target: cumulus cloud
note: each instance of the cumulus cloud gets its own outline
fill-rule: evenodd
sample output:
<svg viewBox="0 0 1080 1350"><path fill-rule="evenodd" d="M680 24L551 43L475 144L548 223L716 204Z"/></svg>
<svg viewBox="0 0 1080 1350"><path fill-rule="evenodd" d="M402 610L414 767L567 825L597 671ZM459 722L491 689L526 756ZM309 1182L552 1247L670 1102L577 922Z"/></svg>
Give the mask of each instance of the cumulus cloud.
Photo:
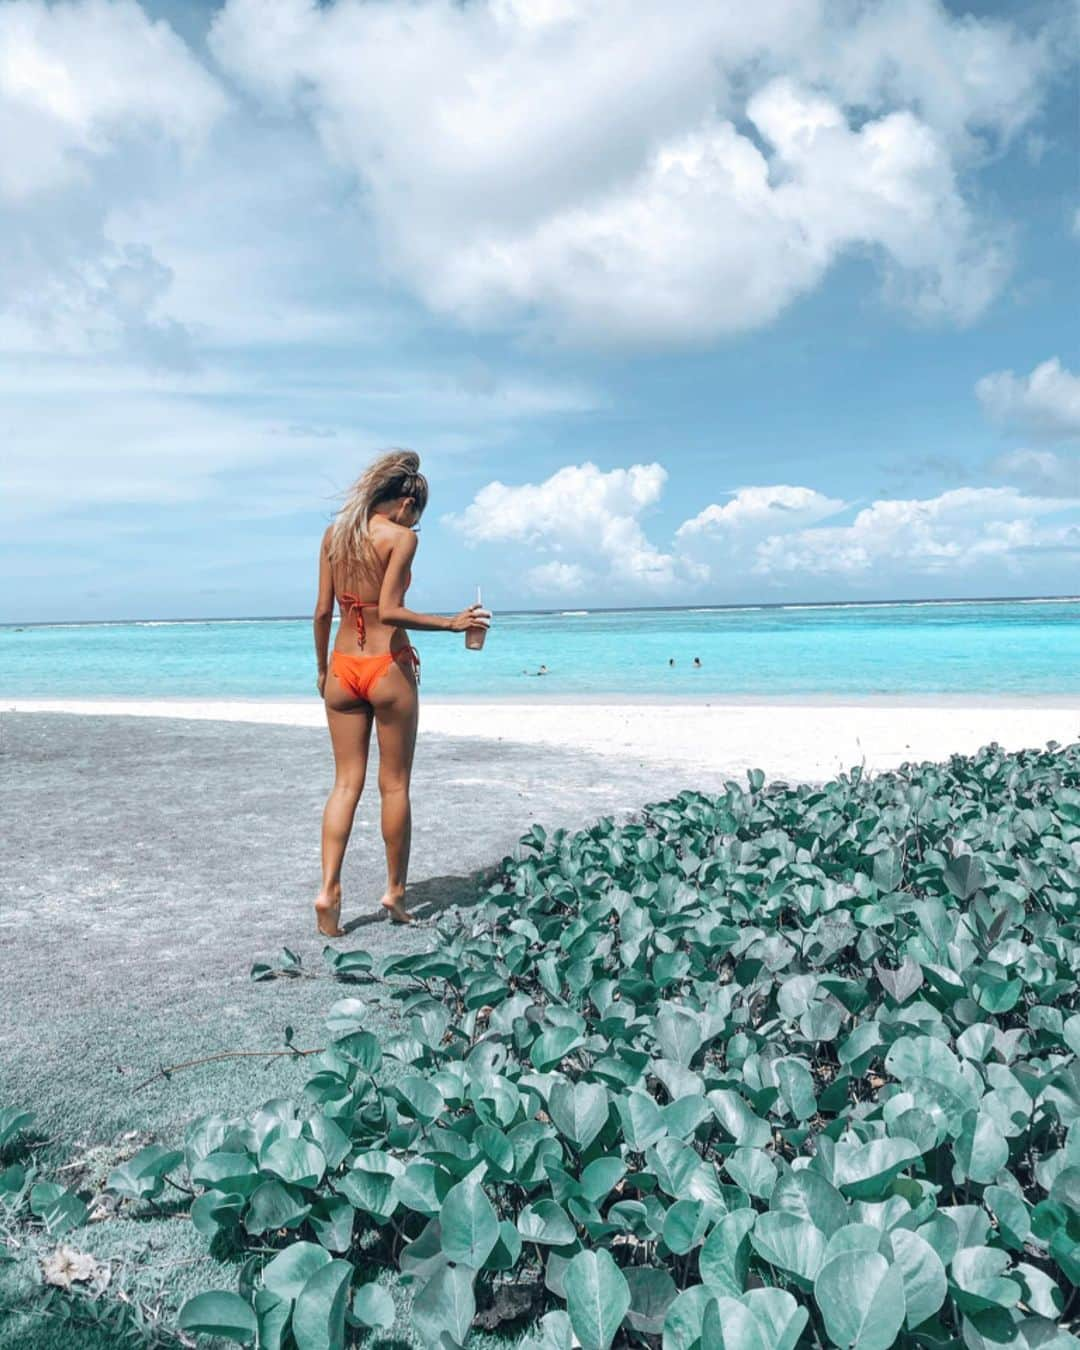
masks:
<svg viewBox="0 0 1080 1350"><path fill-rule="evenodd" d="M552 560L546 563L537 565L529 569L526 580L531 589L539 595L571 595L581 593L588 580L588 573L581 565Z"/></svg>
<svg viewBox="0 0 1080 1350"><path fill-rule="evenodd" d="M988 416L1007 429L1048 439L1080 437L1080 377L1062 366L1055 356L1035 367L1028 376L1018 376L1011 370L995 372L980 379L975 386L977 396Z"/></svg>
<svg viewBox="0 0 1080 1350"><path fill-rule="evenodd" d="M1046 497L1080 498L1080 455L1057 453L1047 450L1022 449L1005 453L994 460L992 470L997 476L1010 479L1028 491Z"/></svg>
<svg viewBox="0 0 1080 1350"><path fill-rule="evenodd" d="M115 210L131 195L146 191L193 161L230 105L225 90L166 23L152 20L134 0L93 0L53 5L36 0L12 0L0 8L0 202L4 212L0 242L0 341L55 350L121 350L157 365L189 368L194 362L190 332L162 307L173 273L143 239L113 235Z"/></svg>
<svg viewBox="0 0 1080 1350"><path fill-rule="evenodd" d="M583 578L582 567L611 580L629 582L646 589L663 589L674 581L679 560L655 547L647 538L640 519L660 499L668 475L658 462L603 471L591 462L563 467L542 482L512 486L496 481L482 488L462 513L444 518L470 544L512 542L551 556L549 562L559 564L540 576L560 581L564 589Z"/></svg>
<svg viewBox="0 0 1080 1350"><path fill-rule="evenodd" d="M223 111L227 100L220 86L196 60L186 45L165 22L153 21L134 0L85 0L75 4L47 5L35 0L11 0L0 8L0 138L5 148L0 160L0 196L14 203L87 175L91 161L103 159L123 144L155 134L185 146L197 145Z"/></svg>
<svg viewBox="0 0 1080 1350"><path fill-rule="evenodd" d="M603 471L588 463L561 469L542 483L511 486L496 482L482 489L464 512L446 521L472 545L514 543L541 558L524 572L527 584L537 593L576 597L608 592L618 582L621 596L739 597L764 583L787 590L814 577L835 577L855 585L887 584L899 577L959 577L979 563L1017 574L1045 553L1080 552L1080 485L1072 495L1026 492L1014 487L962 487L928 498L876 500L844 524L827 523L848 505L808 487L779 484L739 489L724 506L713 504L678 527L669 550L648 539L641 516L658 502L668 476L659 464Z"/></svg>
<svg viewBox="0 0 1080 1350"><path fill-rule="evenodd" d="M1041 518L1080 508L1080 499L1054 499L1026 495L1013 488L963 487L929 499L880 500L859 512L850 525L818 527L770 537L758 544L752 570L777 577L787 574L837 575L855 578L882 569L885 573L900 571L929 575L959 572L982 559L1010 560L1030 549L1080 547L1075 525L1039 524Z"/></svg>
<svg viewBox="0 0 1080 1350"><path fill-rule="evenodd" d="M934 0L822 6L798 0L763 6L687 5L677 15L653 0L492 1L463 6L447 0L423 0L406 8L341 0L230 0L215 21L210 43L220 65L260 97L298 107L311 117L330 153L364 182L385 259L430 307L481 326L532 322L577 341L692 341L765 324L820 281L839 256L868 251L880 261L888 293L926 315L969 321L992 300L1006 271L1006 251L996 231L977 219L959 187L958 168L1016 133L1038 110L1051 60L1051 38L992 21L953 18Z"/></svg>
<svg viewBox="0 0 1080 1350"><path fill-rule="evenodd" d="M697 537L726 539L749 530L771 533L784 529L804 527L839 512L847 505L843 500L831 498L809 487L784 485L742 487L737 489L723 505L711 504L677 528L676 538L686 543Z"/></svg>

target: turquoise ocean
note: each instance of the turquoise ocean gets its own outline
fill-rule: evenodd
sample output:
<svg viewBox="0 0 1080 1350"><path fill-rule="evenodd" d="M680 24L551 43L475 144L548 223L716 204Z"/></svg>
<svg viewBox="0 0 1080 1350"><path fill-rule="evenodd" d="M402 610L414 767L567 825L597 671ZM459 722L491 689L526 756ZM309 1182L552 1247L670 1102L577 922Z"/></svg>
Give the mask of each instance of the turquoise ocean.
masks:
<svg viewBox="0 0 1080 1350"><path fill-rule="evenodd" d="M461 635L416 634L422 657L422 689L429 696L491 699L783 697L787 696L962 695L1039 696L1080 694L1080 598L1052 600L866 603L497 614L484 651L466 652ZM314 663L310 618L48 624L0 627L0 698L300 698L313 696ZM543 678L525 675L543 662L551 672Z"/></svg>

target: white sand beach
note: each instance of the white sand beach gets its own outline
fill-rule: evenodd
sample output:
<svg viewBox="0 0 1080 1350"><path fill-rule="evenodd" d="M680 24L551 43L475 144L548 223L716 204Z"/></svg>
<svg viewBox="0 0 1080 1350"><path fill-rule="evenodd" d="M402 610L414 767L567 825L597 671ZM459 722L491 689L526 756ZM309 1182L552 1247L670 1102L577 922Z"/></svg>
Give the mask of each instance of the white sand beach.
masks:
<svg viewBox="0 0 1080 1350"><path fill-rule="evenodd" d="M939 760L953 753L969 753L994 740L1010 750L1080 740L1080 698L1036 700L981 699L869 700L802 702L645 703L639 702L469 702L423 699L420 725L424 734L574 749L669 771L679 778L668 787L695 785L708 788L751 767L761 767L770 777L816 782L861 763L870 771L886 770L907 761ZM323 709L319 701L226 701L180 699L88 701L12 700L2 706L13 711L162 717L307 727L323 725Z"/></svg>

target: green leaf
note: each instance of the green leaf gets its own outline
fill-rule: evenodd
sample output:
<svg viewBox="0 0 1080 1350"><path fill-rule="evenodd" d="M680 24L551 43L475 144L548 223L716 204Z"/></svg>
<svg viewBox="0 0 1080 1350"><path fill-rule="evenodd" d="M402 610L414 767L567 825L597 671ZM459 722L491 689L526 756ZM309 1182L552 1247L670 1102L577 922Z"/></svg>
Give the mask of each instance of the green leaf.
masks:
<svg viewBox="0 0 1080 1350"><path fill-rule="evenodd" d="M771 1210L783 1210L811 1223L827 1237L850 1222L850 1208L837 1189L820 1173L808 1168L786 1172L778 1179L770 1198Z"/></svg>
<svg viewBox="0 0 1080 1350"><path fill-rule="evenodd" d="M260 1350L283 1350L288 1327L292 1312L292 1303L279 1297L265 1289L257 1289L254 1294L253 1304L258 1326L257 1344Z"/></svg>
<svg viewBox="0 0 1080 1350"><path fill-rule="evenodd" d="M561 1206L552 1200L540 1200L523 1208L517 1219L517 1230L524 1240L542 1245L565 1246L575 1241L577 1235L573 1224Z"/></svg>
<svg viewBox="0 0 1080 1350"><path fill-rule="evenodd" d="M817 1110L817 1102L815 1094L813 1077L803 1063L793 1059L783 1059L776 1064L777 1081L783 1100L797 1120L803 1121L813 1116Z"/></svg>
<svg viewBox="0 0 1080 1350"><path fill-rule="evenodd" d="M255 1340L258 1328L255 1313L251 1306L235 1293L215 1290L197 1295L187 1300L180 1309L177 1319L177 1328L188 1333L212 1335L242 1344L249 1344Z"/></svg>
<svg viewBox="0 0 1080 1350"><path fill-rule="evenodd" d="M296 1227L306 1218L311 1208L298 1192L276 1180L270 1180L261 1184L251 1195L248 1209L243 1219L244 1227L249 1234L258 1235L284 1228Z"/></svg>
<svg viewBox="0 0 1080 1350"><path fill-rule="evenodd" d="M1000 1249L983 1246L962 1247L953 1258L949 1272L950 1282L958 1306L964 1311L973 1312L996 1307L1011 1308L1019 1301L1022 1292L1019 1283L1004 1276L1004 1272L1009 1265L1008 1253Z"/></svg>
<svg viewBox="0 0 1080 1350"><path fill-rule="evenodd" d="M35 1120L35 1113L17 1108L5 1108L0 1110L0 1151L19 1134L25 1132Z"/></svg>
<svg viewBox="0 0 1080 1350"><path fill-rule="evenodd" d="M434 1084L417 1074L407 1074L394 1085L394 1094L405 1107L407 1114L427 1124L435 1120L444 1110L445 1104L442 1094Z"/></svg>
<svg viewBox="0 0 1080 1350"><path fill-rule="evenodd" d="M334 1187L349 1200L354 1207L371 1214L380 1221L387 1221L397 1207L394 1179L405 1170L399 1162L388 1155L373 1150L357 1156L350 1171L333 1182Z"/></svg>
<svg viewBox="0 0 1080 1350"><path fill-rule="evenodd" d="M215 1151L200 1159L190 1169L193 1182L198 1185L228 1193L251 1194L259 1183L258 1171L255 1162L246 1154L223 1151Z"/></svg>
<svg viewBox="0 0 1080 1350"><path fill-rule="evenodd" d="M305 1122L304 1130L321 1150L328 1168L335 1169L345 1160L352 1148L352 1142L349 1137L331 1117L319 1112Z"/></svg>
<svg viewBox="0 0 1080 1350"><path fill-rule="evenodd" d="M781 1211L771 1211L759 1216L750 1234L750 1241L754 1249L763 1260L789 1273L803 1288L808 1288L818 1273L827 1243L824 1234L811 1223L792 1214Z"/></svg>
<svg viewBox="0 0 1080 1350"><path fill-rule="evenodd" d="M468 1335L476 1310L473 1290L474 1272L465 1266L442 1266L431 1278L413 1302L412 1320L425 1345L438 1346L444 1333L448 1334L457 1345L462 1345Z"/></svg>
<svg viewBox="0 0 1080 1350"><path fill-rule="evenodd" d="M127 1198L134 1199L155 1198L164 1188L166 1174L179 1166L184 1160L184 1153L153 1144L142 1149L131 1158L114 1169L108 1177L107 1188Z"/></svg>
<svg viewBox="0 0 1080 1350"><path fill-rule="evenodd" d="M262 1273L262 1286L279 1298L290 1302L296 1298L310 1277L317 1271L330 1264L331 1258L323 1246L301 1241L292 1243L281 1251L267 1264Z"/></svg>
<svg viewBox="0 0 1080 1350"><path fill-rule="evenodd" d="M772 1134L768 1123L756 1115L738 1093L728 1090L716 1090L707 1094L707 1099L721 1127L740 1145L750 1147L764 1147L771 1142Z"/></svg>
<svg viewBox="0 0 1080 1350"><path fill-rule="evenodd" d="M715 1291L704 1285L695 1285L681 1292L670 1306L665 1318L661 1350L698 1350L706 1308L715 1300Z"/></svg>
<svg viewBox="0 0 1080 1350"><path fill-rule="evenodd" d="M900 850L896 848L887 848L875 853L873 860L873 881L881 892L894 892L900 887L903 875L903 859Z"/></svg>
<svg viewBox="0 0 1080 1350"><path fill-rule="evenodd" d="M330 1194L321 1196L312 1204L308 1220L320 1245L332 1252L340 1253L347 1252L352 1243L356 1211L344 1197Z"/></svg>
<svg viewBox="0 0 1080 1350"><path fill-rule="evenodd" d="M770 1341L770 1329L759 1320L749 1306L734 1298L720 1296L707 1306L703 1317L701 1343L710 1346L723 1346L725 1350L775 1350Z"/></svg>
<svg viewBox="0 0 1080 1350"><path fill-rule="evenodd" d="M788 1291L774 1288L762 1288L748 1291L739 1300L752 1311L758 1322L766 1328L769 1350L794 1350L809 1319L807 1309L797 1304L795 1299Z"/></svg>
<svg viewBox="0 0 1080 1350"><path fill-rule="evenodd" d="M699 1019L690 1012L674 1004L665 1003L660 1010L656 1023L656 1039L664 1057L682 1066L688 1066L701 1045L703 1039Z"/></svg>
<svg viewBox="0 0 1080 1350"><path fill-rule="evenodd" d="M624 1273L630 1293L630 1306L626 1318L627 1323L633 1330L649 1335L661 1335L665 1318L679 1291L669 1271L649 1266L629 1266Z"/></svg>
<svg viewBox="0 0 1080 1350"><path fill-rule="evenodd" d="M574 1049L578 1048L583 1042L581 1037L572 1027L558 1026L548 1029L538 1037L531 1049L530 1058L534 1066L542 1072L554 1068Z"/></svg>
<svg viewBox="0 0 1080 1350"><path fill-rule="evenodd" d="M87 1220L88 1208L80 1198L57 1183L42 1182L31 1186L29 1201L31 1212L43 1222L52 1236L59 1236L83 1225Z"/></svg>
<svg viewBox="0 0 1080 1350"><path fill-rule="evenodd" d="M588 1164L582 1172L580 1179L581 1190L584 1197L593 1203L598 1203L605 1198L624 1176L627 1170L626 1164L620 1158L610 1157L601 1157Z"/></svg>
<svg viewBox="0 0 1080 1350"><path fill-rule="evenodd" d="M192 1223L196 1230L209 1240L213 1240L219 1233L233 1228L238 1223L242 1212L247 1203L247 1197L239 1194L231 1194L214 1191L208 1191L197 1197L192 1203L190 1213Z"/></svg>
<svg viewBox="0 0 1080 1350"><path fill-rule="evenodd" d="M814 1297L833 1345L850 1350L886 1350L893 1345L905 1319L904 1287L900 1269L890 1265L879 1252L849 1251L835 1257L822 1266L814 1282Z"/></svg>
<svg viewBox="0 0 1080 1350"><path fill-rule="evenodd" d="M726 1158L725 1169L734 1182L743 1190L755 1198L769 1198L777 1179L777 1168L761 1149L753 1148L737 1148Z"/></svg>
<svg viewBox="0 0 1080 1350"><path fill-rule="evenodd" d="M672 1205L665 1216L662 1233L664 1242L673 1253L684 1255L703 1242L710 1221L710 1211L702 1201L681 1200Z"/></svg>
<svg viewBox="0 0 1080 1350"><path fill-rule="evenodd" d="M278 1138L260 1150L259 1165L261 1171L272 1175L286 1183L310 1189L316 1187L321 1181L326 1171L326 1160L321 1149L316 1144L304 1139Z"/></svg>
<svg viewBox="0 0 1080 1350"><path fill-rule="evenodd" d="M634 1090L616 1099L616 1105L627 1146L635 1152L642 1152L667 1134L667 1128L659 1108L653 1098L643 1092Z"/></svg>
<svg viewBox="0 0 1080 1350"><path fill-rule="evenodd" d="M857 1199L876 1199L885 1194L894 1177L921 1156L920 1151L912 1141L904 1138L886 1138L874 1140L864 1145L836 1146L834 1181L842 1194Z"/></svg>
<svg viewBox="0 0 1080 1350"><path fill-rule="evenodd" d="M564 1283L571 1324L583 1350L608 1350L630 1307L631 1297L627 1280L605 1248L594 1251L581 1251L570 1261L565 1274Z"/></svg>
<svg viewBox="0 0 1080 1350"><path fill-rule="evenodd" d="M699 1254L699 1267L702 1280L716 1293L737 1297L744 1291L749 1264L750 1250L749 1234L756 1218L755 1210L747 1208L736 1210L722 1218L709 1234Z"/></svg>
<svg viewBox="0 0 1080 1350"><path fill-rule="evenodd" d="M476 1269L482 1267L499 1237L499 1221L494 1208L480 1184L473 1180L465 1180L452 1187L446 1196L441 1213L442 1249L449 1261Z"/></svg>
<svg viewBox="0 0 1080 1350"><path fill-rule="evenodd" d="M377 1329L390 1329L397 1318L393 1299L386 1289L376 1283L369 1283L359 1287L355 1292L351 1309L353 1317L365 1327Z"/></svg>
<svg viewBox="0 0 1080 1350"><path fill-rule="evenodd" d="M898 1228L889 1233L888 1242L903 1282L906 1312L905 1321L908 1328L913 1329L936 1314L944 1303L947 1293L947 1282L945 1268L938 1254L930 1244L917 1233Z"/></svg>
<svg viewBox="0 0 1080 1350"><path fill-rule="evenodd" d="M988 1184L994 1181L1008 1162L1009 1150L1007 1143L994 1119L986 1111L967 1111L963 1117L963 1126L955 1144L956 1172L958 1181L966 1179L982 1184Z"/></svg>
<svg viewBox="0 0 1080 1350"><path fill-rule="evenodd" d="M601 1084L582 1082L574 1084L560 1081L555 1083L548 1098L548 1112L552 1121L562 1134L572 1142L579 1151L586 1150L606 1124L608 1116L608 1093Z"/></svg>
<svg viewBox="0 0 1080 1350"><path fill-rule="evenodd" d="M310 1276L297 1296L292 1315L291 1328L298 1350L343 1350L345 1333L345 1316L353 1267L348 1261L332 1260Z"/></svg>
<svg viewBox="0 0 1080 1350"><path fill-rule="evenodd" d="M943 879L950 892L961 902L969 899L986 884L986 875L978 859L973 854L959 854L948 861L943 873Z"/></svg>

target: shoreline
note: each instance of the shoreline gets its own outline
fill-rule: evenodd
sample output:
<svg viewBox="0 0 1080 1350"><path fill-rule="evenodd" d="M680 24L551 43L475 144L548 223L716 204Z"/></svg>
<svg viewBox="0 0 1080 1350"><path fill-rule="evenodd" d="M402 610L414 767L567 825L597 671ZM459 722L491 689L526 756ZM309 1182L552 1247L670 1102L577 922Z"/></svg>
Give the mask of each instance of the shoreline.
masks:
<svg viewBox="0 0 1080 1350"><path fill-rule="evenodd" d="M1080 740L1080 697L1018 700L955 696L930 699L764 700L568 700L561 697L550 701L421 699L420 736L471 741L590 753L603 761L637 765L665 775L656 785L656 798L686 786L717 790L726 779L758 767L774 778L819 782L859 765L872 772L895 768L906 762L939 761L954 753L971 754L993 741L1012 751ZM285 700L22 700L0 700L0 712L132 717L301 727L326 733L322 701L312 698Z"/></svg>
<svg viewBox="0 0 1080 1350"><path fill-rule="evenodd" d="M785 707L974 708L1030 710L1043 709L1080 710L1080 692L1028 693L949 692L933 693L792 693L788 694L718 693L552 693L549 698L530 693L494 696L479 694L447 694L425 695L421 692L421 707L526 707L549 710L563 708L592 707L755 708ZM170 695L166 700L122 695L81 698L45 698L0 695L0 711L53 712L101 715L109 714L199 716L202 712L147 713L146 708L219 709L224 720L232 720L228 710L261 709L292 710L320 705L315 695L270 695L213 697L202 695Z"/></svg>

